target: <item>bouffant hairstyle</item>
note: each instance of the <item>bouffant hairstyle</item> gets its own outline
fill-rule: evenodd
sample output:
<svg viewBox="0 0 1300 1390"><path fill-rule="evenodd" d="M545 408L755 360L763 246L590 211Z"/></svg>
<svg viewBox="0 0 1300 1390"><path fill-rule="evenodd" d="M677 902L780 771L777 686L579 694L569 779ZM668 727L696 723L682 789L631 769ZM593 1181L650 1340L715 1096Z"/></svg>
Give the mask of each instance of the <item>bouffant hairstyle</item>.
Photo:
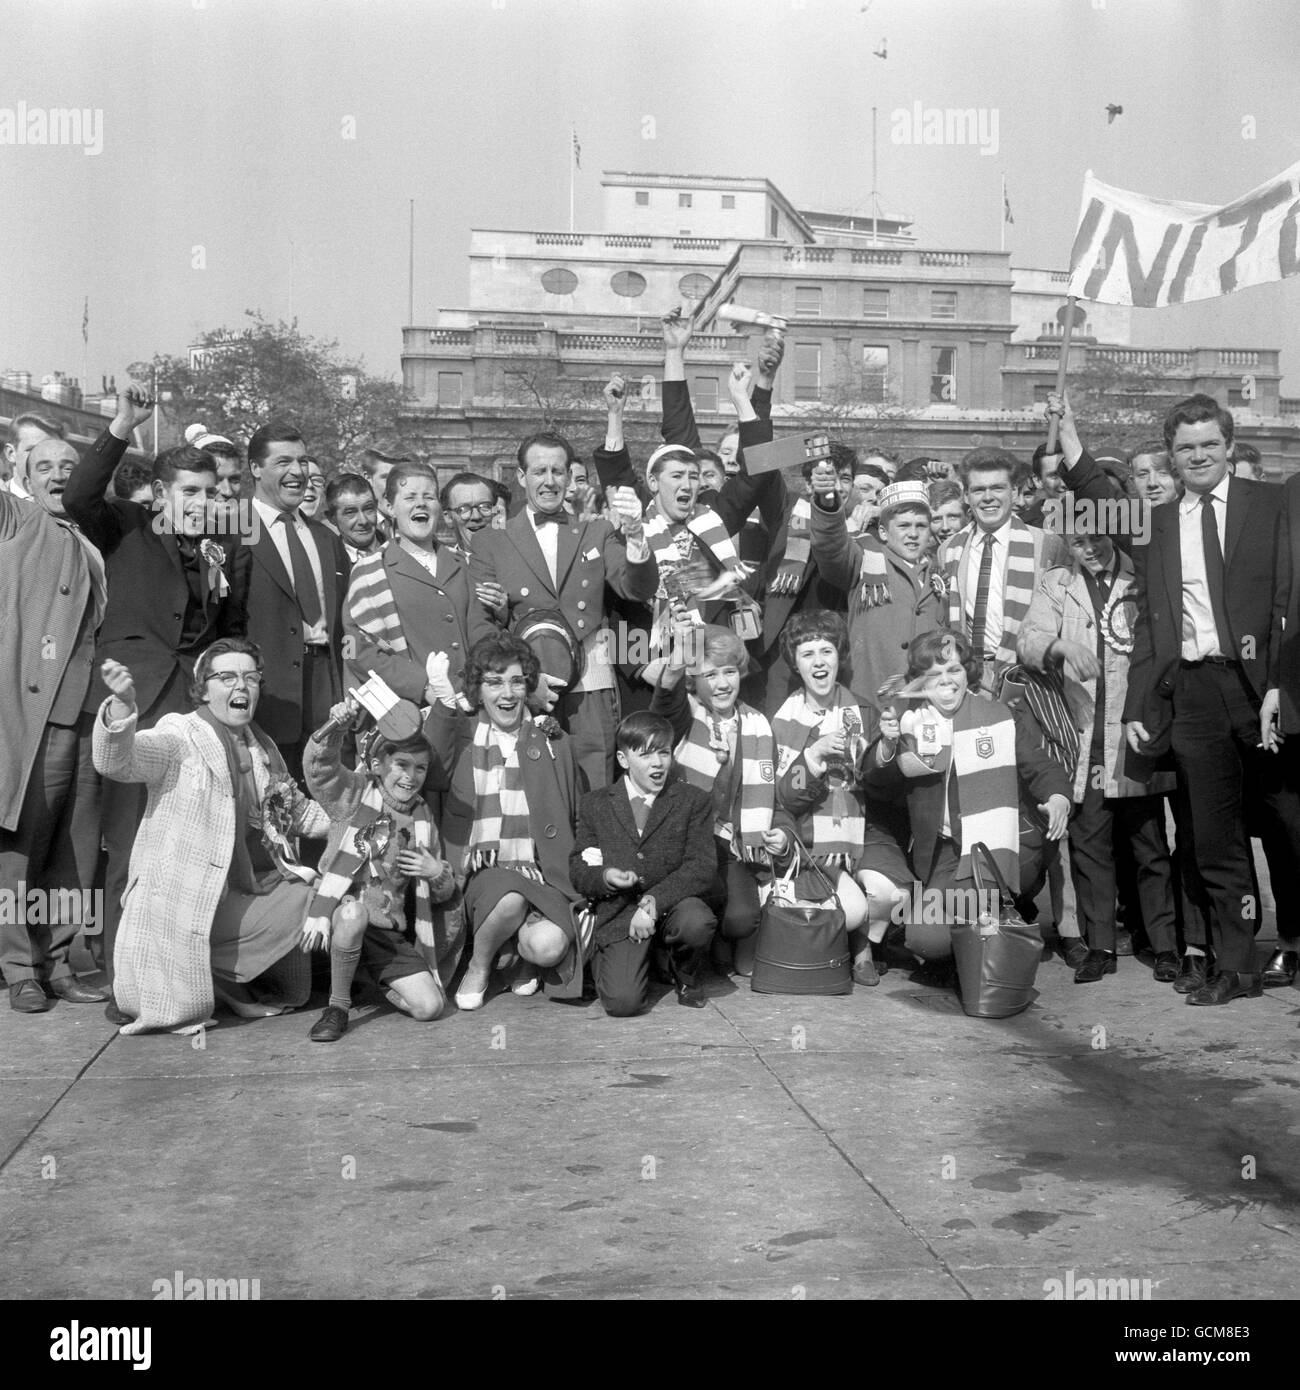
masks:
<svg viewBox="0 0 1300 1390"><path fill-rule="evenodd" d="M470 651L467 658L462 684L465 695L475 710L482 707L480 688L485 674L504 672L511 664L519 664L523 670L527 692L532 695L537 689L540 673L540 664L534 651L528 643L509 633L496 633L481 639Z"/></svg>
<svg viewBox="0 0 1300 1390"><path fill-rule="evenodd" d="M848 632L845 618L837 612L823 609L794 615L789 619L780 637L782 654L792 672L796 667L795 654L802 643L815 640L830 641L835 646L842 666L846 662L848 655Z"/></svg>
<svg viewBox="0 0 1300 1390"><path fill-rule="evenodd" d="M1209 395L1198 393L1178 402L1170 408L1163 421L1163 432L1166 448L1172 450L1173 442L1179 426L1213 422L1219 426L1225 445L1231 447L1234 439L1234 420L1231 412Z"/></svg>
<svg viewBox="0 0 1300 1390"><path fill-rule="evenodd" d="M913 680L924 675L936 664L946 664L955 655L966 670L969 685L973 688L978 685L983 669L982 659L975 654L968 640L960 634L946 629L937 629L918 635L908 647L908 679Z"/></svg>
<svg viewBox="0 0 1300 1390"><path fill-rule="evenodd" d="M743 640L729 628L711 624L705 626L693 633L692 652L693 659L690 664L689 673L691 677L699 677L703 663L708 662L718 667L734 665L743 679L749 668L749 655Z"/></svg>
<svg viewBox="0 0 1300 1390"><path fill-rule="evenodd" d="M188 693L192 703L197 707L205 703L204 695L207 682L211 676L216 658L228 654L241 654L253 657L258 673L263 670L262 654L258 645L243 637L225 637L217 640L204 650L196 663L193 677L190 683Z"/></svg>

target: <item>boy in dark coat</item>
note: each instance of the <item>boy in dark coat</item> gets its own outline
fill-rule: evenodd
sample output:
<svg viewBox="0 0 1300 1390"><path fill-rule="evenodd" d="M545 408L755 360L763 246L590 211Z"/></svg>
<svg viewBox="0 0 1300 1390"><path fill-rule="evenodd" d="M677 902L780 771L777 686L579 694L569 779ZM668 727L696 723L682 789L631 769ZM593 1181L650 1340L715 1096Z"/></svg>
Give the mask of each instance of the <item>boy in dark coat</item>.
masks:
<svg viewBox="0 0 1300 1390"><path fill-rule="evenodd" d="M645 1006L652 944L666 949L679 1004L700 1009L707 1002L699 979L716 923L715 915L702 899L715 894L717 869L712 836L713 812L709 795L671 776L674 739L671 723L661 716L644 710L625 717L616 731L616 757L625 774L618 782L587 794L580 803L578 832L570 859L570 878L575 888L591 900L595 915L593 975L597 990L609 1016L632 1016Z"/></svg>

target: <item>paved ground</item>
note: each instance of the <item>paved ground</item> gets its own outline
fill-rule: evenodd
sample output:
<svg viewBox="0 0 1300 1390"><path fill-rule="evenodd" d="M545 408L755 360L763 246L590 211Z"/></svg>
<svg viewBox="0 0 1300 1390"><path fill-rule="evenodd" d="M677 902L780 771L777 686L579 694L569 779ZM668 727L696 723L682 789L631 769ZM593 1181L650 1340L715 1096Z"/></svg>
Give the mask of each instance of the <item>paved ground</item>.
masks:
<svg viewBox="0 0 1300 1390"><path fill-rule="evenodd" d="M60 1005L44 1016L0 1015L0 1295L148 1299L157 1280L183 1277L259 1279L261 1298L353 1297L1043 1298L1046 1279L1150 1278L1154 1299L1292 1296L1300 1275L1300 1183L1294 1158L1300 1127L1300 994L1287 989L1218 1009L1193 1010L1132 959L1102 985L1080 987L1057 959L1040 969L1041 1000L1022 1017L997 1023L966 1019L953 995L893 970L878 988L817 1000L762 997L716 980L707 1010L682 1010L669 996L639 1020L608 1020L600 1008L510 997L427 1026L377 1008L334 1047L309 1043L312 1014L247 1024L224 1020L199 1050L177 1036L118 1037L96 1007Z"/></svg>

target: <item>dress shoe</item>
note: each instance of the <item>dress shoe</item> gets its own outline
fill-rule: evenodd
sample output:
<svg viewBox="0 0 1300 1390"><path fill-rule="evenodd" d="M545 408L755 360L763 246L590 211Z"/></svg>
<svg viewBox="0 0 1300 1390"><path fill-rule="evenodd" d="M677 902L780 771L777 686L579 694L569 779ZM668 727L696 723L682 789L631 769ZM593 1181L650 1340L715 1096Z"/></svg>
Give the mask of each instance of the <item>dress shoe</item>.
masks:
<svg viewBox="0 0 1300 1390"><path fill-rule="evenodd" d="M879 974L870 949L864 951L854 959L852 969L852 976L854 983L865 986L877 986L879 982Z"/></svg>
<svg viewBox="0 0 1300 1390"><path fill-rule="evenodd" d="M1207 956L1188 953L1183 956L1181 966L1173 984L1174 991L1188 996L1205 985L1209 968L1209 960Z"/></svg>
<svg viewBox="0 0 1300 1390"><path fill-rule="evenodd" d="M1263 972L1262 979L1263 986L1288 986L1292 984L1300 966L1300 952L1294 949L1280 948L1270 958Z"/></svg>
<svg viewBox="0 0 1300 1390"><path fill-rule="evenodd" d="M9 991L11 1008L14 1012L33 1014L47 1011L51 1007L50 1002L38 981L28 979L12 984Z"/></svg>
<svg viewBox="0 0 1300 1390"><path fill-rule="evenodd" d="M1156 954L1153 969L1153 977L1156 982L1165 983L1173 983L1179 976L1179 959L1176 952L1170 951L1163 951Z"/></svg>
<svg viewBox="0 0 1300 1390"><path fill-rule="evenodd" d="M68 975L48 982L47 987L49 993L55 997L69 1003L103 1003L111 998L110 991L101 988L83 985L74 976Z"/></svg>
<svg viewBox="0 0 1300 1390"><path fill-rule="evenodd" d="M1116 940L1115 955L1120 956L1134 956L1134 946L1132 934L1129 930L1119 929L1116 934Z"/></svg>
<svg viewBox="0 0 1300 1390"><path fill-rule="evenodd" d="M325 1008L317 1022L312 1028L309 1035L310 1040L318 1042L334 1042L339 1040L347 1030L349 1022L347 1011L340 1007L331 1005Z"/></svg>
<svg viewBox="0 0 1300 1390"><path fill-rule="evenodd" d="M1074 983L1091 983L1100 981L1105 975L1117 973L1117 956L1109 952L1098 950L1089 950L1084 961L1075 972Z"/></svg>
<svg viewBox="0 0 1300 1390"><path fill-rule="evenodd" d="M1228 971L1221 971L1211 980L1187 997L1187 1004L1196 1006L1221 1005L1240 997L1253 998L1262 996L1262 988L1259 975Z"/></svg>
<svg viewBox="0 0 1300 1390"><path fill-rule="evenodd" d="M1061 937L1063 949L1062 953L1066 966L1077 971L1087 959L1090 953L1087 944L1080 938L1073 938Z"/></svg>
<svg viewBox="0 0 1300 1390"><path fill-rule="evenodd" d="M677 1001L679 1005L692 1008L699 1009L706 1007L708 1000L703 986L693 981L681 979L676 984Z"/></svg>

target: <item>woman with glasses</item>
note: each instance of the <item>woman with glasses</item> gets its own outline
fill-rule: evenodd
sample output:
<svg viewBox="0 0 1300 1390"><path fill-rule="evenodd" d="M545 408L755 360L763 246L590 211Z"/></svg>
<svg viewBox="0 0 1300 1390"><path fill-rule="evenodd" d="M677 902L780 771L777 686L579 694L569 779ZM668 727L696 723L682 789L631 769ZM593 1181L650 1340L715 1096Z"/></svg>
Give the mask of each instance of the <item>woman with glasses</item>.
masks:
<svg viewBox="0 0 1300 1390"><path fill-rule="evenodd" d="M148 802L134 847L115 950L114 996L118 1009L130 1019L120 1030L128 1034L161 1029L185 1032L210 1024L217 999L242 1017L259 1019L304 1005L310 992L310 960L297 946L312 893L313 874L299 863L296 836L324 837L329 827L328 815L292 782L278 749L254 723L264 675L258 646L235 637L217 640L198 657L191 689L195 712L165 715L153 729L137 732L138 711L132 673L118 661L104 661L101 672L110 694L96 715L93 739L94 764L103 777L145 785Z"/></svg>
<svg viewBox="0 0 1300 1390"><path fill-rule="evenodd" d="M422 707L435 699L429 688L429 660L438 653L447 656L452 681L459 681L470 645L493 630L487 611L470 591L467 566L456 549L437 540L443 516L435 473L427 464L397 463L388 474L382 508L392 527L393 538L380 550L362 557L352 568L344 614L344 658L354 679L364 681L373 670L400 696Z"/></svg>
<svg viewBox="0 0 1300 1390"><path fill-rule="evenodd" d="M568 984L583 967L573 907L581 901L570 881L568 866L574 839L578 799L577 768L571 744L552 718L531 718L526 703L538 686L539 664L531 646L510 634L496 633L475 644L465 668L462 688L475 712L463 714L450 682L434 673L439 692L425 729L435 754L428 781L441 800L439 820L446 853L464 883L464 907L474 949L455 999L460 1010L478 1009L485 1002L494 968L510 971L512 991L529 996L537 991L544 973L551 981Z"/></svg>

